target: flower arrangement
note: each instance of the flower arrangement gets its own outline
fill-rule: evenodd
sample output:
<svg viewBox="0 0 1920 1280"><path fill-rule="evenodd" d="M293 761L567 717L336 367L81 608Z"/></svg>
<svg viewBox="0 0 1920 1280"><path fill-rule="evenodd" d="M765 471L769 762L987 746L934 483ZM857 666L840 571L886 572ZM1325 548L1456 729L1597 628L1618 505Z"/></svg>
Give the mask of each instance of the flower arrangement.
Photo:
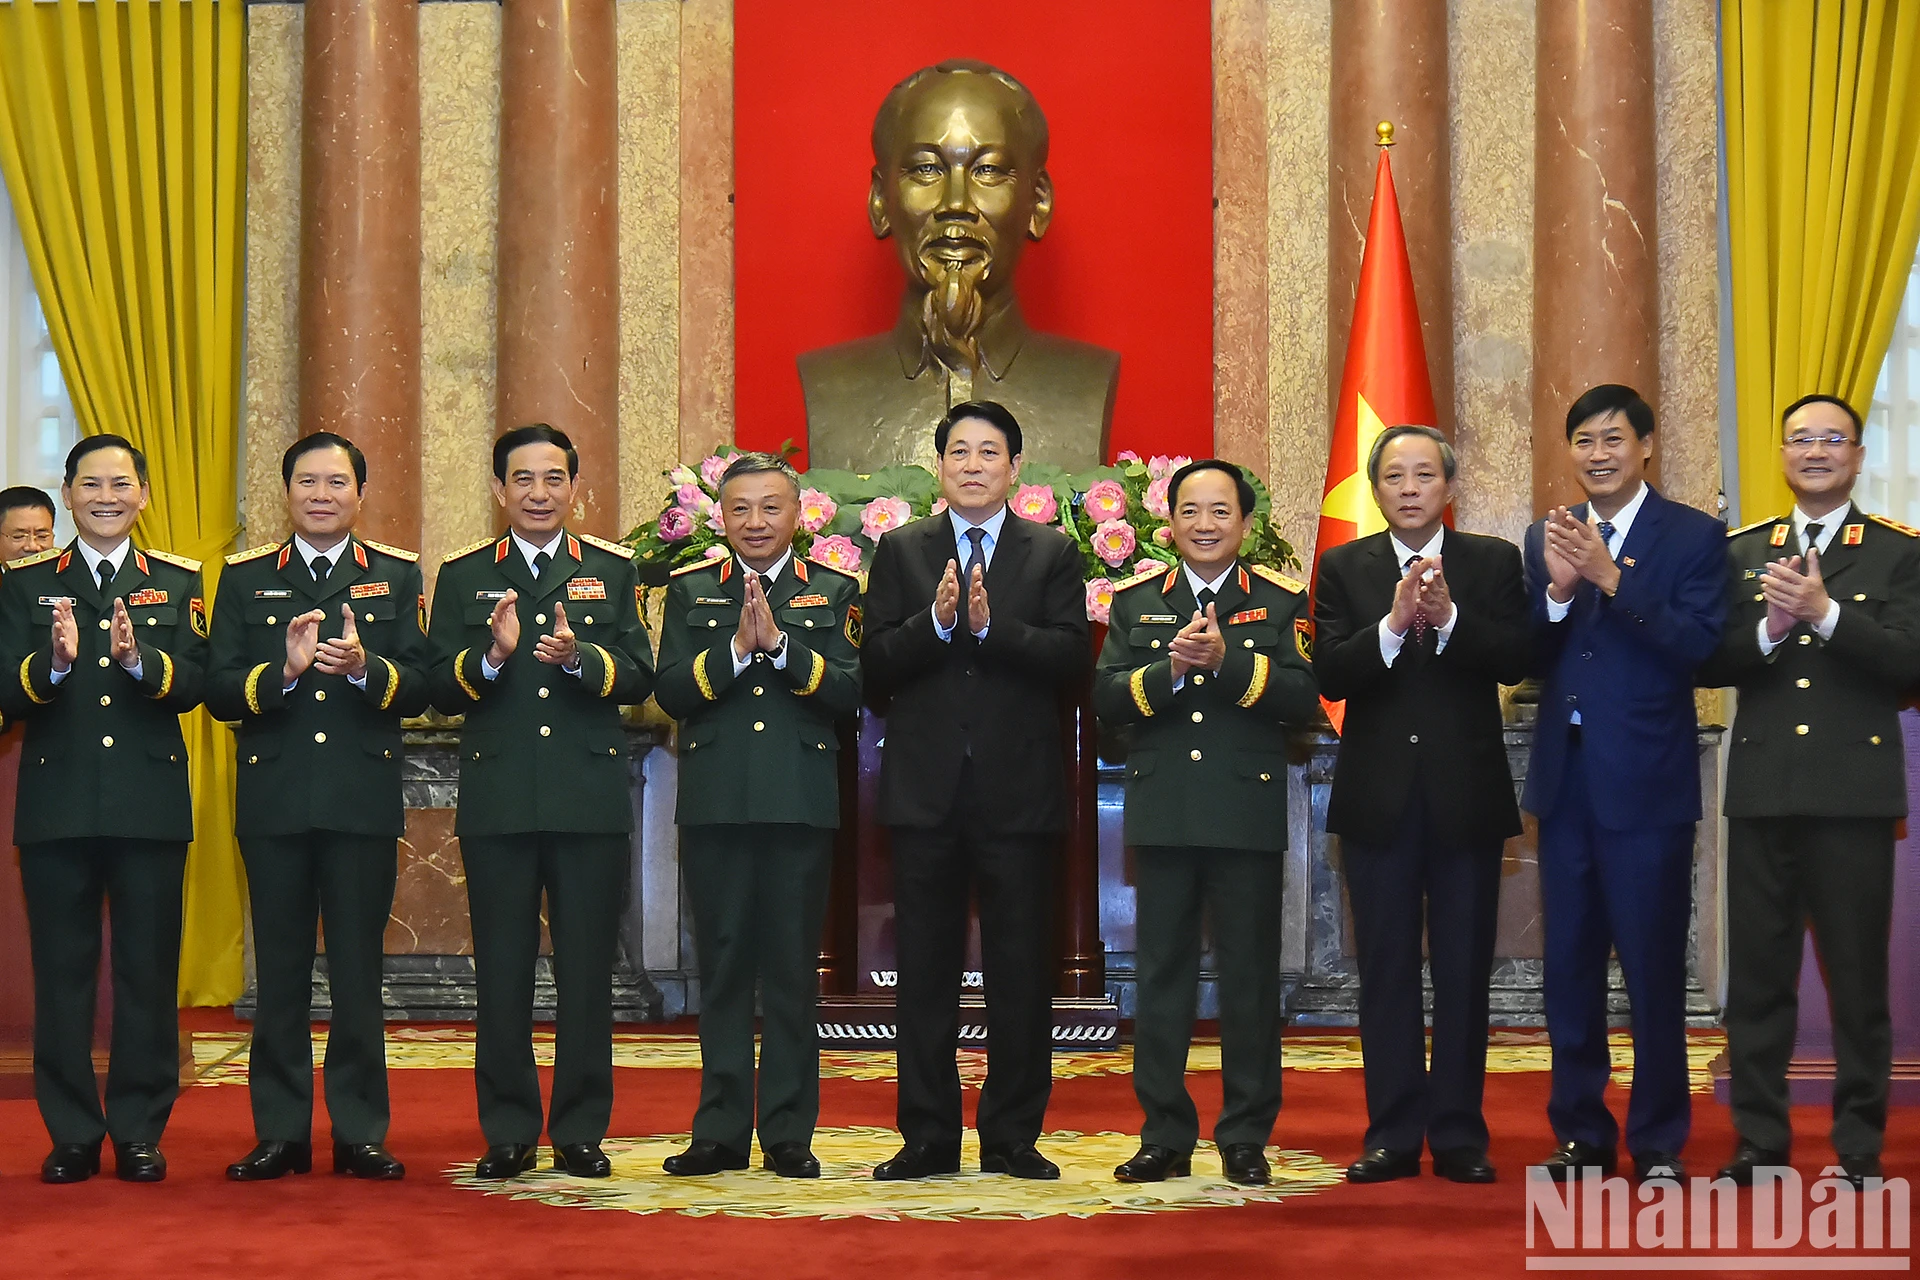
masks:
<svg viewBox="0 0 1920 1280"><path fill-rule="evenodd" d="M1171 535L1168 489L1172 474L1191 459L1158 455L1145 459L1130 451L1121 453L1114 465L1075 474L1041 462L1024 465L1008 505L1015 516L1058 528L1075 542L1083 557L1088 618L1106 622L1116 580L1178 562ZM912 521L945 510L935 475L924 467L899 465L867 475L820 469L804 473L796 554L849 573L865 574L880 538ZM728 554L718 504L718 481L736 451L726 448L691 467L683 465L665 473L670 493L657 518L636 527L626 538L643 570L659 575L685 564ZM1280 569L1298 569L1292 547L1271 522L1271 493L1257 477L1247 473L1256 493L1253 530L1240 552L1250 561Z"/></svg>

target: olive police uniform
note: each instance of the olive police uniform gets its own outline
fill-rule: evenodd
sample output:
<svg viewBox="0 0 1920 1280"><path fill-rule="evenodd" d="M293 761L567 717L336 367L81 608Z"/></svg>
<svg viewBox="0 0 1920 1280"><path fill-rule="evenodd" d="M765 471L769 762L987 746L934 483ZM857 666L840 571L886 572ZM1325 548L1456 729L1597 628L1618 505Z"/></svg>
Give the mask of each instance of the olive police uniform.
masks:
<svg viewBox="0 0 1920 1280"><path fill-rule="evenodd" d="M1765 1151L1786 1152L1790 1145L1787 1070L1794 1046L1805 921L1811 922L1827 985L1837 1070L1831 1140L1841 1156L1878 1155L1886 1125L1892 1055L1888 971L1895 823L1907 814L1907 782L1899 710L1920 682L1920 531L1849 508L1823 516L1820 531L1795 514L1737 530L1729 536L1731 608L1722 646L1701 677L1703 684L1731 685L1739 691L1727 774L1729 983L1726 1013L1734 1122L1740 1137ZM1827 591L1840 608L1830 634L1798 622L1779 646L1763 653L1760 631L1767 609L1758 578L1772 560L1803 553L1803 532L1813 534Z"/></svg>
<svg viewBox="0 0 1920 1280"><path fill-rule="evenodd" d="M731 644L744 606L747 567L733 559L687 566L670 581L662 629L657 701L680 722L681 758L676 818L681 828L681 864L694 912L701 990L702 1091L691 1134L745 1156L756 1122L753 1037L755 980L762 982L763 1032L756 1124L763 1152L783 1142L810 1143L818 1112L817 961L831 876L833 834L839 823L836 721L854 716L860 698L858 581L837 571L792 557L774 569L765 597L786 640L782 665L758 652L736 676Z"/></svg>
<svg viewBox="0 0 1920 1280"><path fill-rule="evenodd" d="M317 923L323 918L332 1011L323 1078L333 1135L337 1143L381 1144L389 1126L381 965L395 885L398 839L403 833L401 720L427 709L424 599L416 553L352 538L329 550L324 580L293 538L229 556L217 590L206 701L215 717L236 723L238 780L235 826L246 868L254 927L258 1004L248 1068L256 1135L260 1141L308 1142L312 1123L311 982ZM283 680L288 623L297 615L321 609L320 640L340 638L348 606L368 661L362 685L311 667L288 688Z"/></svg>
<svg viewBox="0 0 1920 1280"><path fill-rule="evenodd" d="M534 975L544 890L558 1003L552 1100L546 1126L553 1145L597 1143L604 1137L611 1107L612 972L628 877L633 819L628 749L619 706L644 702L653 687L652 651L638 612L638 580L627 547L588 536L561 533L538 579L513 534L475 544L449 557L439 570L429 631L431 700L442 712L466 717L459 750L461 774L456 824L466 874L478 985L476 1079L481 1126L490 1146L537 1144L542 1126L539 1086L531 1042ZM517 593L519 644L493 679L484 671L493 608L509 589ZM578 675L539 661L534 646L554 629L554 610L562 603L579 648Z"/></svg>
<svg viewBox="0 0 1920 1280"><path fill-rule="evenodd" d="M1279 906L1286 833L1286 726L1310 722L1317 713L1304 584L1266 568L1235 564L1212 597L1227 651L1219 672L1190 671L1176 690L1167 648L1200 607L1183 566L1142 574L1117 586L1095 680L1095 706L1103 722L1126 731L1125 841L1133 849L1137 891L1138 983L1134 1084L1145 1115L1141 1142L1187 1153L1199 1134L1196 1108L1185 1086L1186 1061L1196 1011L1203 899L1210 913L1218 976L1224 1104L1213 1134L1218 1145L1267 1144L1280 1106Z"/></svg>
<svg viewBox="0 0 1920 1280"><path fill-rule="evenodd" d="M187 757L178 716L200 704L206 661L206 614L198 562L122 544L123 558L104 590L78 542L15 562L0 584L0 709L25 723L15 822L35 979L35 1093L55 1144L158 1143L178 1090L177 981L186 849L194 834ZM104 1112L91 1058L103 896L111 915L112 1033ZM78 631L78 655L62 680L53 680L51 630L55 603L69 599ZM123 600L138 640L138 679L110 657L113 601Z"/></svg>

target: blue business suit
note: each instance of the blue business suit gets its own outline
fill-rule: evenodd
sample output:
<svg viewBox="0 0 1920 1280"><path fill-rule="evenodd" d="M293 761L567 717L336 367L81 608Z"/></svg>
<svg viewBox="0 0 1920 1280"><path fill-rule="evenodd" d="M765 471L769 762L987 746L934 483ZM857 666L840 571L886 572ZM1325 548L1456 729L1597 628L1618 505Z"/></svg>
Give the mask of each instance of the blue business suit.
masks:
<svg viewBox="0 0 1920 1280"><path fill-rule="evenodd" d="M1558 1139L1614 1148L1620 1129L1602 1099L1611 1068L1606 1039L1606 977L1609 950L1618 953L1630 1002L1636 1061L1625 1134L1631 1153L1680 1153L1691 1127L1684 1026L1686 955L1694 827L1701 815L1693 674L1718 645L1726 610L1724 530L1719 521L1649 490L1617 553L1622 579L1612 599L1583 579L1563 622L1547 620L1543 522L1527 530L1523 555L1533 619L1536 671L1545 683L1522 806L1540 819L1539 861L1545 919L1545 1005L1554 1063L1549 1117ZM1587 519L1584 503L1572 515Z"/></svg>

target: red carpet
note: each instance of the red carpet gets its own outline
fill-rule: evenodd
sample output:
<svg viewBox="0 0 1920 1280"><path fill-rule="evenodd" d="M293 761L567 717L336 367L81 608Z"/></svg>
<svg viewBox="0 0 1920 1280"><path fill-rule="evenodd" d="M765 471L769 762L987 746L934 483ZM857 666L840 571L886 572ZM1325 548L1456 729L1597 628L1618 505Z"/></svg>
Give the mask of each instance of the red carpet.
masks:
<svg viewBox="0 0 1920 1280"><path fill-rule="evenodd" d="M1490 1075L1487 1110L1502 1180L1493 1187L1461 1187L1427 1176L1374 1188L1342 1185L1274 1204L1030 1221L767 1220L566 1209L456 1188L441 1171L480 1152L469 1073L457 1070L394 1071L392 1148L410 1167L406 1182L380 1186L332 1177L323 1151L313 1175L242 1187L224 1181L223 1166L251 1147L247 1091L235 1085L185 1089L166 1137L169 1181L153 1187L120 1184L109 1174L77 1187L45 1187L36 1176L47 1143L32 1102L0 1102L0 1276L520 1277L908 1276L1115 1277L1374 1275L1412 1265L1428 1277L1511 1275L1525 1271L1522 1167L1548 1150L1545 1073ZM1357 1154L1365 1109L1358 1071L1288 1071L1276 1143L1343 1163ZM616 1135L684 1132L696 1100L697 1074L686 1070L621 1070L612 1129ZM1051 1130L1133 1130L1138 1119L1128 1077L1086 1077L1057 1081L1047 1124ZM892 1082L830 1079L823 1082L823 1123L892 1125ZM1733 1141L1725 1109L1697 1095L1690 1162L1708 1174ZM1920 1113L1896 1112L1886 1158L1888 1176L1920 1176ZM1825 1162L1825 1118L1817 1108L1797 1109L1798 1169L1810 1180ZM1218 1075L1200 1074L1194 1091L1204 1117L1218 1102ZM1195 1154L1211 1172L1212 1151Z"/></svg>

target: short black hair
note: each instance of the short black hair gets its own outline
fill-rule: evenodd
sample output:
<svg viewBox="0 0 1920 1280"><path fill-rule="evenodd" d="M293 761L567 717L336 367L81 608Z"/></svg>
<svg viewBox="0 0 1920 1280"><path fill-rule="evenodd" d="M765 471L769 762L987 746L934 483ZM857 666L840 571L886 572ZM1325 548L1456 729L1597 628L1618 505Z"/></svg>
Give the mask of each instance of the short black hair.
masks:
<svg viewBox="0 0 1920 1280"><path fill-rule="evenodd" d="M537 444L551 444L563 450L567 459L569 479L578 477L578 453L568 435L546 423L534 423L512 429L501 435L494 444L492 461L494 477L504 483L507 476L507 464L511 453L521 447Z"/></svg>
<svg viewBox="0 0 1920 1280"><path fill-rule="evenodd" d="M1638 438L1644 439L1655 432L1655 421L1652 409L1636 390L1623 384L1609 384L1596 385L1576 399L1568 411L1565 425L1566 437L1570 441L1577 427L1593 418L1617 413L1624 415Z"/></svg>
<svg viewBox="0 0 1920 1280"><path fill-rule="evenodd" d="M1023 450L1023 432L1017 420L1010 410L997 402L986 400L974 400L954 405L936 427L934 439L936 455L944 456L953 427L962 420L977 419L984 421L998 429L1006 439L1010 456L1019 456Z"/></svg>
<svg viewBox="0 0 1920 1280"><path fill-rule="evenodd" d="M128 451L133 461L136 475L142 486L150 483L147 460L143 452L133 445L131 441L119 434L98 434L83 437L68 453L65 464L64 483L70 486L76 477L79 463L92 453L111 448L121 448Z"/></svg>
<svg viewBox="0 0 1920 1280"><path fill-rule="evenodd" d="M50 496L39 488L30 486L12 486L0 490L0 519L15 509L35 508L43 510L52 518L56 518L56 509Z"/></svg>
<svg viewBox="0 0 1920 1280"><path fill-rule="evenodd" d="M764 452L741 452L731 457L715 488L717 493L723 493L727 484L732 480L753 474L776 473L782 475L791 485L797 498L801 488L801 482L795 468L784 458L776 454Z"/></svg>
<svg viewBox="0 0 1920 1280"><path fill-rule="evenodd" d="M1208 458L1189 462L1174 472L1169 482L1167 502L1170 514L1177 506L1179 490L1186 479L1202 471L1218 471L1228 475L1233 479L1241 517L1252 516L1257 500L1256 491L1241 467L1228 461L1216 458Z"/></svg>
<svg viewBox="0 0 1920 1280"><path fill-rule="evenodd" d="M1822 393L1804 395L1785 408L1781 416L1781 423L1783 430L1788 419L1799 410L1810 405L1823 403L1835 406L1844 412L1853 426L1855 444L1863 438L1863 419L1854 407L1847 401L1839 397Z"/></svg>
<svg viewBox="0 0 1920 1280"><path fill-rule="evenodd" d="M367 464L363 452L350 440L333 432L319 431L300 438L285 451L282 464L283 484L290 489L291 482L298 459L310 452L326 448L341 448L347 453L359 489L364 490L367 477Z"/></svg>

